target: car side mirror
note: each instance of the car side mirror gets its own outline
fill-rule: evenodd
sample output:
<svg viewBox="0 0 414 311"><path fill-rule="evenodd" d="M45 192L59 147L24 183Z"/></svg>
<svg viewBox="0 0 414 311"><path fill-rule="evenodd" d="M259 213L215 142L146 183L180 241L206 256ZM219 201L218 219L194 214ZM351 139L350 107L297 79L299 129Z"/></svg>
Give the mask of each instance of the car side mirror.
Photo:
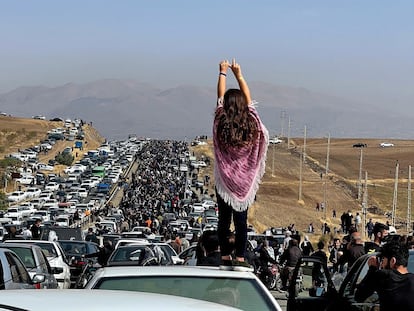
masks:
<svg viewBox="0 0 414 311"><path fill-rule="evenodd" d="M61 267L52 267L51 270L52 270L52 274L58 274L63 273L63 268Z"/></svg>
<svg viewBox="0 0 414 311"><path fill-rule="evenodd" d="M35 274L32 279L32 281L35 285L36 284L44 282L46 278L44 274Z"/></svg>

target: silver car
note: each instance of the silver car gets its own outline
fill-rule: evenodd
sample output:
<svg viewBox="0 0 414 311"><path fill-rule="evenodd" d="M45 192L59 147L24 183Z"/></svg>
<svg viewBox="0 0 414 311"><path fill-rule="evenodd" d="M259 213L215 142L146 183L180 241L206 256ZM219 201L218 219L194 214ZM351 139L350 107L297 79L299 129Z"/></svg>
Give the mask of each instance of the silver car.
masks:
<svg viewBox="0 0 414 311"><path fill-rule="evenodd" d="M32 279L36 274L44 275L44 280L36 284L36 288L49 289L53 289L58 288L58 283L54 275L55 274L62 272L63 268L51 268L47 259L41 248L38 246L33 244L11 243L1 243L0 248L5 248L10 250L17 254L17 255L23 263Z"/></svg>
<svg viewBox="0 0 414 311"><path fill-rule="evenodd" d="M42 275L36 275L31 279L30 275L22 262L18 256L12 251L8 249L4 248L0 248L0 289L6 290L21 289L34 289L38 283L44 281L45 277Z"/></svg>
<svg viewBox="0 0 414 311"><path fill-rule="evenodd" d="M139 268L130 266L118 267L106 267L97 270L95 274L85 287L87 289L101 289L112 290L135 291L164 294L184 297L202 300L230 306L243 310L255 311L259 310L264 311L281 311L279 304L269 291L253 273L249 272L227 271L221 270L217 267L201 267L179 266L144 266Z"/></svg>

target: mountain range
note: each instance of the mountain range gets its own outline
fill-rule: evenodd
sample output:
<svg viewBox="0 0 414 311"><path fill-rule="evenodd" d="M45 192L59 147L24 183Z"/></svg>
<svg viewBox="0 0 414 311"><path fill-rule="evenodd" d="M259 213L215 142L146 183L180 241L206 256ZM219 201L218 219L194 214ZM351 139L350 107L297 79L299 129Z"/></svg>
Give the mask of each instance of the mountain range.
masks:
<svg viewBox="0 0 414 311"><path fill-rule="evenodd" d="M93 126L98 129L103 136L109 139L122 139L131 134L146 137L165 139L191 139L198 135L211 136L211 128L216 100L216 89L191 85L184 85L163 90L153 85L132 80L106 79L83 84L70 83L56 87L35 86L29 87L21 87L0 95L0 111L14 116L29 117L36 115L43 115L47 118L80 118L87 122L92 122ZM323 137L329 134L333 137L362 138L411 138L411 121L409 116L393 114L386 110L338 97L301 88L277 85L261 82L249 82L252 96L258 103L257 108L264 124L268 128L271 135L288 134L288 122L290 118L290 136L303 137L305 126L308 137Z"/></svg>

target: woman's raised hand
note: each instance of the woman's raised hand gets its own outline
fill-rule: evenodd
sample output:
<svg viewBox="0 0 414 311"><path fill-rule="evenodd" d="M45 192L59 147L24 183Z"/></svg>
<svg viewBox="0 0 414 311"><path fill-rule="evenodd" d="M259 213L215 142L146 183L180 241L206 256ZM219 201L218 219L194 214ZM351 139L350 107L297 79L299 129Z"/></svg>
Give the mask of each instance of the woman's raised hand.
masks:
<svg viewBox="0 0 414 311"><path fill-rule="evenodd" d="M231 69L233 73L236 78L242 77L241 68L239 64L237 62L236 64L235 58L233 58L232 63L230 66Z"/></svg>
<svg viewBox="0 0 414 311"><path fill-rule="evenodd" d="M228 60L224 60L220 62L219 67L220 72L225 73L226 73L228 68L230 67L230 62L229 64Z"/></svg>

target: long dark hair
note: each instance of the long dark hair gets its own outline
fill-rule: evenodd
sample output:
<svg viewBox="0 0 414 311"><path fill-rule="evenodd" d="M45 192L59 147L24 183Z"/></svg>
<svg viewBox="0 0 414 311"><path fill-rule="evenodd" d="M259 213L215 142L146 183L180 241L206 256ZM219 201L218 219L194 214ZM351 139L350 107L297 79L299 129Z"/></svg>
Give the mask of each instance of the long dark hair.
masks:
<svg viewBox="0 0 414 311"><path fill-rule="evenodd" d="M217 134L219 142L223 146L234 146L239 147L252 144L254 140L256 140L258 136L258 128L256 120L249 112L248 104L244 95L239 89L228 89L224 95L223 109L224 113L217 115L218 119Z"/></svg>

